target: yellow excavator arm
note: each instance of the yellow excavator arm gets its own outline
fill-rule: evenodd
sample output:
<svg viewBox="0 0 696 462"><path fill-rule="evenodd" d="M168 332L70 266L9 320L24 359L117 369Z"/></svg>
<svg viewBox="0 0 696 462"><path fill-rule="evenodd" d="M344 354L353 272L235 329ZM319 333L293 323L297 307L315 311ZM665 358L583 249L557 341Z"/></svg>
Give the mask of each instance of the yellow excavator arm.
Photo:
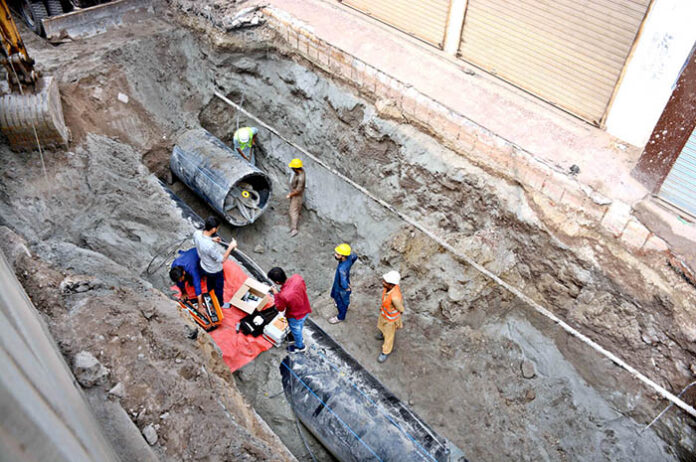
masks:
<svg viewBox="0 0 696 462"><path fill-rule="evenodd" d="M13 89L17 89L17 85L31 86L35 85L39 77L34 69L34 60L30 57L17 29L6 0L0 0L0 31L2 43L3 54L0 58L7 71L9 83Z"/></svg>
<svg viewBox="0 0 696 462"><path fill-rule="evenodd" d="M67 147L69 139L69 131L65 125L61 101L57 82L52 76L40 77L34 66L34 61L29 55L12 17L6 0L0 0L0 30L3 52L0 58L7 72L9 86L0 95L0 128L7 138L12 149L25 151L40 150L44 146Z"/></svg>

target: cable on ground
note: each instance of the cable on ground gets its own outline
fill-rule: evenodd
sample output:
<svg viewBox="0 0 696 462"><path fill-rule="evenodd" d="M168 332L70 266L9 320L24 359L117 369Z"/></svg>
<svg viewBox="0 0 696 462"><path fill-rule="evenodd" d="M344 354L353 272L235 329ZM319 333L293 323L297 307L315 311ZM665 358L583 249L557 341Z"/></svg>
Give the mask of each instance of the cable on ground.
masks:
<svg viewBox="0 0 696 462"><path fill-rule="evenodd" d="M642 430L641 429L641 433L647 430L663 416L674 404L675 403L671 403L661 412ZM688 385L679 393L678 397L681 398L686 391L694 385L696 385L696 380Z"/></svg>

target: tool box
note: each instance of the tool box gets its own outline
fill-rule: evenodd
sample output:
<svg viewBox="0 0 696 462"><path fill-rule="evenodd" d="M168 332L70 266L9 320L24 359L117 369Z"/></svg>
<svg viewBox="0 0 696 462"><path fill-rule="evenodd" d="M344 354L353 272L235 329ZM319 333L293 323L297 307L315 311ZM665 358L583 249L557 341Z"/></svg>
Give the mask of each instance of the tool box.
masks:
<svg viewBox="0 0 696 462"><path fill-rule="evenodd" d="M263 337L265 338L275 346L278 347L283 343L289 331L288 322L284 315L279 313L273 320L264 327Z"/></svg>
<svg viewBox="0 0 696 462"><path fill-rule="evenodd" d="M178 301L180 308L188 312L197 324L201 326L206 331L210 331L222 324L223 314L214 292L203 294L203 307L199 307L196 299L179 299Z"/></svg>

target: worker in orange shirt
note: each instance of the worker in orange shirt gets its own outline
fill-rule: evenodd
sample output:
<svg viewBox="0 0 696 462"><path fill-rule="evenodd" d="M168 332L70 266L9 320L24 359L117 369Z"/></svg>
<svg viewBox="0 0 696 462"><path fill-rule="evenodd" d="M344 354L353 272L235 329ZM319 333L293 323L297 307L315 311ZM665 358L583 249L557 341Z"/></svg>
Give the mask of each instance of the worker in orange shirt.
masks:
<svg viewBox="0 0 696 462"><path fill-rule="evenodd" d="M381 309L377 327L380 332L377 337L378 340L383 340L382 351L378 357L378 362L382 363L386 360L393 349L395 334L396 330L403 327L402 318L402 314L404 310L403 298L399 284L400 280L400 274L396 271L391 271L383 275L382 283L383 287Z"/></svg>

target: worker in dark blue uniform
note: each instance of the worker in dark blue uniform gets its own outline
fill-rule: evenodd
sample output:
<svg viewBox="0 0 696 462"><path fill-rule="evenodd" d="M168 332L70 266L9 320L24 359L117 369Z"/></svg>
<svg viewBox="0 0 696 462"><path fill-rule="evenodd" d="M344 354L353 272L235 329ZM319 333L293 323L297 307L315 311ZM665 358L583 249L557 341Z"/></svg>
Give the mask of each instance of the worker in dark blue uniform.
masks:
<svg viewBox="0 0 696 462"><path fill-rule="evenodd" d="M352 289L350 283L350 270L353 264L358 258L356 254L352 252L350 247L347 243L343 243L335 248L334 256L338 263L331 292L331 296L334 300L339 313L327 321L332 324L336 324L345 320L350 301L350 296Z"/></svg>
<svg viewBox="0 0 696 462"><path fill-rule="evenodd" d="M198 306L202 306L202 294L200 268L200 260L196 247L185 251L179 251L179 255L172 264L169 274L172 281L175 282L180 289L184 298L187 298L186 287L187 282L193 286L198 300Z"/></svg>

